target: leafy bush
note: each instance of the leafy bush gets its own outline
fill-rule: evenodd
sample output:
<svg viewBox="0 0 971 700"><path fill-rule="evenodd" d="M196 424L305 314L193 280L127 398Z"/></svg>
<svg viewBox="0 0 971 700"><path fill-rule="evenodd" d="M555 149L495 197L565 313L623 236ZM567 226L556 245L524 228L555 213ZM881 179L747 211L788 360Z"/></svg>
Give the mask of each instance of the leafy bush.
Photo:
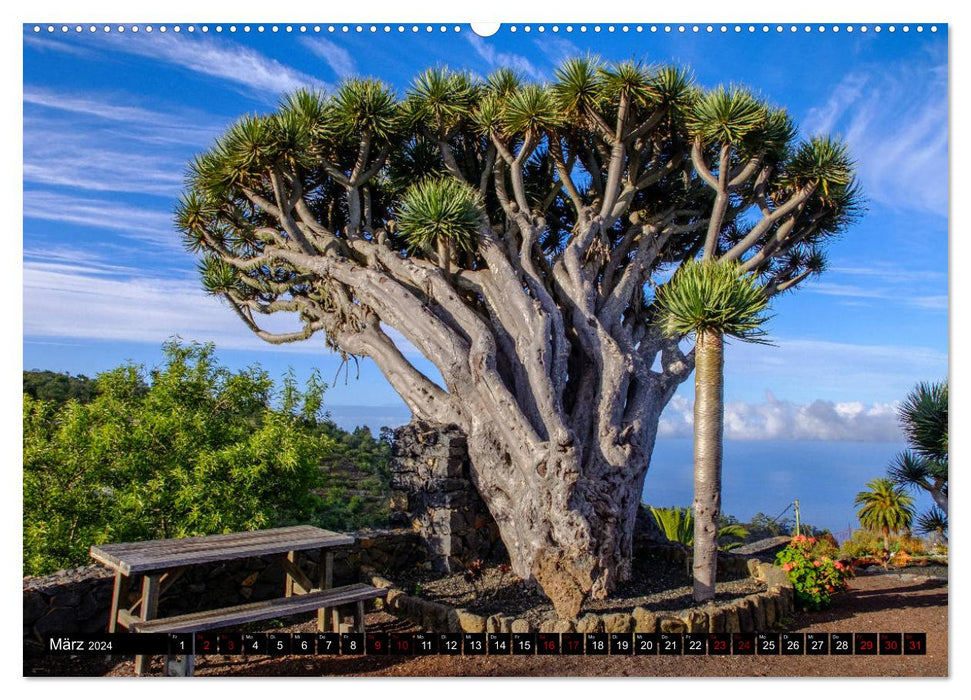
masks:
<svg viewBox="0 0 971 700"><path fill-rule="evenodd" d="M812 553L815 558L827 557L833 559L839 559L839 549L835 542L834 538L830 535L829 537L823 537L817 538L812 550Z"/></svg>
<svg viewBox="0 0 971 700"><path fill-rule="evenodd" d="M321 485L320 460L335 451L335 439L319 431L324 385L315 376L301 392L290 375L285 379L278 406L273 406L274 386L268 374L257 366L234 373L216 363L213 346L165 344L166 365L148 373L140 366L126 365L97 376L97 394L87 403L42 401L25 394L23 407L24 571L36 575L88 563L88 547L93 544L220 533L306 522L336 524L328 515L328 504L312 492ZM343 504L349 511L356 507L353 496Z"/></svg>
<svg viewBox="0 0 971 700"><path fill-rule="evenodd" d="M882 537L877 533L863 529L859 529L854 531L849 539L843 541L840 547L839 552L841 559L859 559L866 558L881 557L883 553L883 544Z"/></svg>
<svg viewBox="0 0 971 700"><path fill-rule="evenodd" d="M832 594L848 588L847 578L851 575L851 570L845 565L826 556L816 556L814 552L817 542L814 538L799 535L793 538L790 544L782 551L777 554L775 562L786 572L793 583L796 603L805 610L819 610L830 605Z"/></svg>

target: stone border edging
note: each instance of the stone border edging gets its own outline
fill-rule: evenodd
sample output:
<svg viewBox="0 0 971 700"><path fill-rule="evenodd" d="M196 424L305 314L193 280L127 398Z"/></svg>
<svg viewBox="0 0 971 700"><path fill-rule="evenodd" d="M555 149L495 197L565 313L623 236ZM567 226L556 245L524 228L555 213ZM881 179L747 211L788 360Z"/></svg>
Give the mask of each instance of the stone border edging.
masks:
<svg viewBox="0 0 971 700"><path fill-rule="evenodd" d="M538 632L605 632L609 633L654 632L756 632L771 630L794 611L794 588L787 575L780 567L752 558L725 556L719 558L719 566L725 572L742 573L767 585L768 591L752 594L728 604L687 610L680 616L668 613L656 613L644 607L635 607L630 613L584 614L578 620L548 619L535 626L526 619L500 614L482 616L461 608L455 608L407 594L370 567L362 567L361 571L366 582L390 589L382 605L395 616L402 617L430 631L483 633ZM686 561L686 549L659 544L651 549L666 556L671 561Z"/></svg>

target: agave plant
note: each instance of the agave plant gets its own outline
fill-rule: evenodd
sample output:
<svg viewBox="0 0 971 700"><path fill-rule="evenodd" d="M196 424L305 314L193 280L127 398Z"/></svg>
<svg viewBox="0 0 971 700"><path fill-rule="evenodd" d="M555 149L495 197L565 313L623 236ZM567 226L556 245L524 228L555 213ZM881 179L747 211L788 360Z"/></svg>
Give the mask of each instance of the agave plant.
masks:
<svg viewBox="0 0 971 700"><path fill-rule="evenodd" d="M650 507L650 511L658 526L669 541L676 542L687 547L692 547L694 543L694 518L690 508L658 508ZM738 523L732 523L719 528L717 535L719 542L719 549L726 551L742 546L742 541L728 541L721 544L721 540L743 540L749 535L748 530Z"/></svg>

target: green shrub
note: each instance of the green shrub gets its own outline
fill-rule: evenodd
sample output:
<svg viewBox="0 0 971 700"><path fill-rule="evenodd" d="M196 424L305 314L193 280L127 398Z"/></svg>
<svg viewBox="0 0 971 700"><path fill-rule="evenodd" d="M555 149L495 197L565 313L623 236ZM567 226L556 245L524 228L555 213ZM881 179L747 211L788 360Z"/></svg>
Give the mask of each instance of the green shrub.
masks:
<svg viewBox="0 0 971 700"><path fill-rule="evenodd" d="M883 553L883 543L882 536L878 533L866 530L860 529L854 531L851 537L843 542L840 547L839 552L841 559L854 559L863 558L882 557Z"/></svg>
<svg viewBox="0 0 971 700"><path fill-rule="evenodd" d="M808 610L819 610L830 605L834 593L848 588L847 578L851 575L849 568L827 556L818 556L813 552L818 543L814 538L799 535L793 538L790 544L782 551L777 554L775 562L786 572L793 583L796 603L802 608Z"/></svg>
<svg viewBox="0 0 971 700"><path fill-rule="evenodd" d="M147 374L141 366L126 365L98 376L96 395L86 404L70 399L60 404L23 395L23 561L25 574L37 575L88 563L88 547L93 544L209 534L328 520L326 506L312 491L321 484L320 460L334 449L334 440L318 430L324 385L314 377L303 392L287 376L279 403L274 407L274 384L266 372L256 366L234 373L216 363L212 345L181 346L173 341L165 346L166 365Z"/></svg>

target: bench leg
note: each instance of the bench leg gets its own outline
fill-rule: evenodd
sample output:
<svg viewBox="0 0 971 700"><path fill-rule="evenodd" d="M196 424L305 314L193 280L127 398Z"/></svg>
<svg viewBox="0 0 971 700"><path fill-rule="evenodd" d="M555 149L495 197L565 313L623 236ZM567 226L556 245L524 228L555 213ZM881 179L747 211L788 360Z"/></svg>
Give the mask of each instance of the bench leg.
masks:
<svg viewBox="0 0 971 700"><path fill-rule="evenodd" d="M322 590L330 589L333 585L333 552L321 549L319 553L318 578L318 587ZM328 613L328 608L322 608L318 610L317 623L317 628L318 632L326 632Z"/></svg>
<svg viewBox="0 0 971 700"><path fill-rule="evenodd" d="M356 614L357 632L362 634L365 633L365 601L362 600L357 602Z"/></svg>
<svg viewBox="0 0 971 700"><path fill-rule="evenodd" d="M146 574L143 579L142 586L142 595L140 607L140 620L146 620L155 619L157 612L161 574ZM143 675L148 669L150 660L150 656L140 655L136 655L135 660L135 674L139 676Z"/></svg>
<svg viewBox="0 0 971 700"><path fill-rule="evenodd" d="M108 633L115 633L117 630L118 617L120 609L127 604L127 597L129 589L130 581L129 577L117 572L114 577L112 599L109 623L108 628Z"/></svg>

